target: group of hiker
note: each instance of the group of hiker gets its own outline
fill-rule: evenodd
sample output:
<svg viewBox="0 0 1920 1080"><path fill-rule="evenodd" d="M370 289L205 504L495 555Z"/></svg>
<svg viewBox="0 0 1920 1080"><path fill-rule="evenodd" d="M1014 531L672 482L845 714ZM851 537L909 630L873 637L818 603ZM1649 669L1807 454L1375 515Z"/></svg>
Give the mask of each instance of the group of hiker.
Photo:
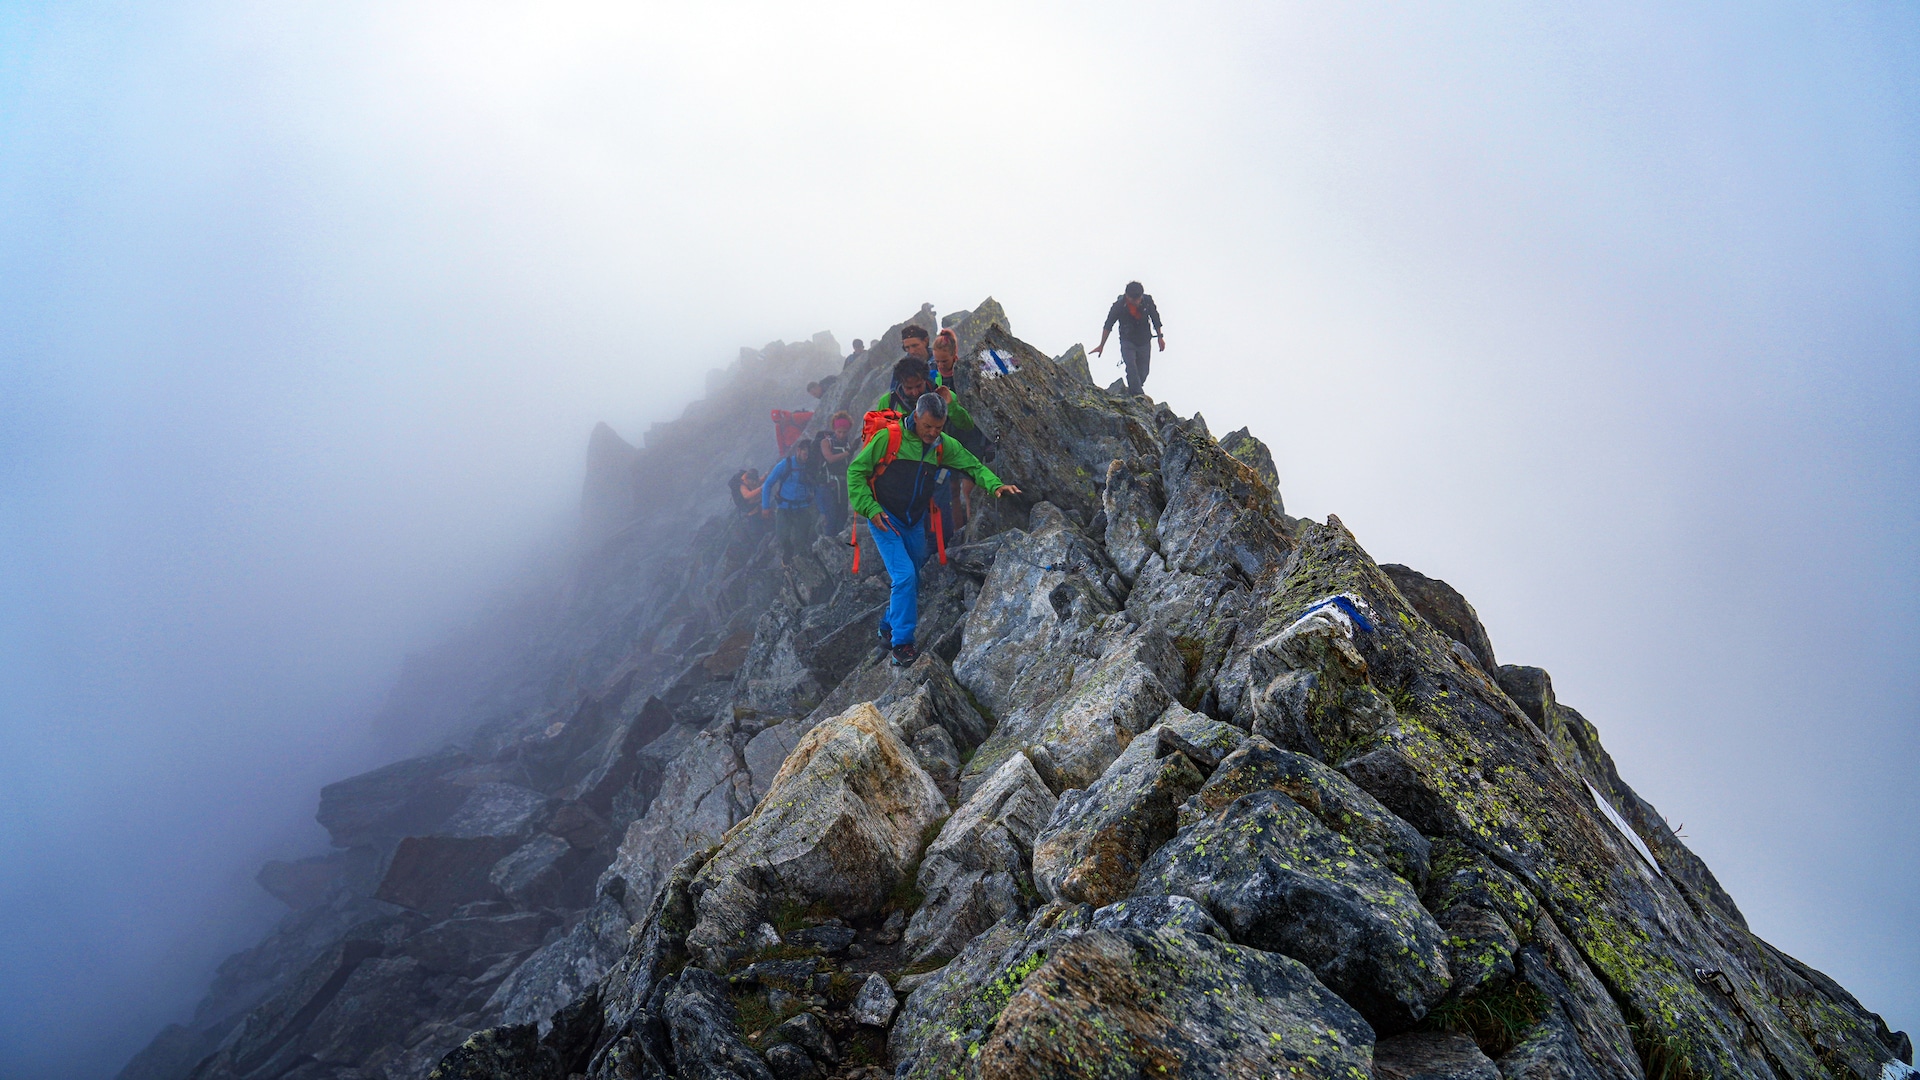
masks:
<svg viewBox="0 0 1920 1080"><path fill-rule="evenodd" d="M1021 491L997 477L986 463L995 456L993 443L960 401L973 375L959 361L958 335L948 327L931 336L923 326L908 324L901 330L902 355L892 369L889 386L863 418L857 440L851 414L837 411L817 433L805 435L812 411L772 411L780 457L763 479L755 469L743 469L730 480L730 493L744 515L772 528L778 560L787 567L812 545L818 524L836 536L852 514L853 569L858 573L860 524L864 522L891 582L889 602L878 631L895 667L911 665L917 657L918 569L937 551L943 563L948 540L972 518L974 491L996 498ZM1139 282L1131 282L1110 308L1095 355L1102 354L1110 333L1118 325L1128 394L1142 395L1152 341L1166 348L1159 313ZM808 384L810 395L822 399L837 376ZM867 350L857 339L848 366Z"/></svg>

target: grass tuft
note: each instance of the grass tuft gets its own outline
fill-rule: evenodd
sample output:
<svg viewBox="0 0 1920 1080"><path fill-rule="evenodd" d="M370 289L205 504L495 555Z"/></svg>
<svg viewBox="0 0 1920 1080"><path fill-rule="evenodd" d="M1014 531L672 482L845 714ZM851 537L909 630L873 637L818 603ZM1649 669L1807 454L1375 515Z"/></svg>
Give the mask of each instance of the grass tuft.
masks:
<svg viewBox="0 0 1920 1080"><path fill-rule="evenodd" d="M1487 989L1470 997L1449 999L1434 1008L1423 1024L1429 1029L1459 1032L1469 1035L1488 1057L1497 1058L1505 1054L1524 1038L1529 1030L1547 1015L1548 1001L1544 994L1525 982L1514 981L1497 988Z"/></svg>
<svg viewBox="0 0 1920 1080"><path fill-rule="evenodd" d="M1698 1080L1698 1075L1692 1066L1687 1044L1683 1039L1654 1029L1647 1025L1629 1021L1629 1027L1635 1048L1642 1061L1647 1080Z"/></svg>

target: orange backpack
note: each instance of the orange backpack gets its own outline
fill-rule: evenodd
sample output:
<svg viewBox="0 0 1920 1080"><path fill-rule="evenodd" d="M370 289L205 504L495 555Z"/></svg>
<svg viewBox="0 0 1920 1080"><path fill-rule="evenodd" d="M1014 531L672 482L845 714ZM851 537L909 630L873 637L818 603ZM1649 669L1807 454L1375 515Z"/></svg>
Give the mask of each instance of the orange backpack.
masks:
<svg viewBox="0 0 1920 1080"><path fill-rule="evenodd" d="M873 483L897 457L903 437L905 420L901 413L889 409L868 411L863 418L862 431L862 448L877 434L884 430L888 438L887 449L872 471L869 483L872 489ZM930 526L935 536L939 563L943 565L947 562L941 516L938 504L930 501ZM850 531L850 544L853 548L851 573L858 574L860 567L860 549L858 543L858 520L856 516ZM935 464L939 466L944 450L944 438L936 445Z"/></svg>

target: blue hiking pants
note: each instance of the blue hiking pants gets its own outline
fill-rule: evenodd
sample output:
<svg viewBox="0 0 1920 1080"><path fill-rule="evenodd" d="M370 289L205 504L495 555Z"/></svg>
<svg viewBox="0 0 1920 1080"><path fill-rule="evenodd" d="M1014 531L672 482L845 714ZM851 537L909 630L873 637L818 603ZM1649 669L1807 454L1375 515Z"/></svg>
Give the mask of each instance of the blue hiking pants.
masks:
<svg viewBox="0 0 1920 1080"><path fill-rule="evenodd" d="M933 547L926 517L910 527L892 515L883 511L884 518L891 531L873 528L869 531L891 581L890 601L882 622L891 632L891 645L896 646L914 643L918 614L918 570L928 557Z"/></svg>

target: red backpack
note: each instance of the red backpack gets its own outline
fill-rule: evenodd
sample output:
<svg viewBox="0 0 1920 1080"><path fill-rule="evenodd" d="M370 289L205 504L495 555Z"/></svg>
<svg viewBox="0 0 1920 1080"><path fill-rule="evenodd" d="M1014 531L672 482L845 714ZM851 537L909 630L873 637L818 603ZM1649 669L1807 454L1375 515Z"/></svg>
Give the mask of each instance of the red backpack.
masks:
<svg viewBox="0 0 1920 1080"><path fill-rule="evenodd" d="M862 443L863 447L882 431L886 432L888 441L886 450L874 467L870 479L870 488L874 487L873 483L898 456L904 433L904 417L897 410L871 410L864 415L862 426ZM942 520L938 504L930 501L930 526L935 536L939 563L945 565L946 557ZM853 548L851 573L858 574L860 567L860 549L858 543L858 523L857 516L850 530L850 543ZM944 438L936 444L935 463L939 467L944 449Z"/></svg>

